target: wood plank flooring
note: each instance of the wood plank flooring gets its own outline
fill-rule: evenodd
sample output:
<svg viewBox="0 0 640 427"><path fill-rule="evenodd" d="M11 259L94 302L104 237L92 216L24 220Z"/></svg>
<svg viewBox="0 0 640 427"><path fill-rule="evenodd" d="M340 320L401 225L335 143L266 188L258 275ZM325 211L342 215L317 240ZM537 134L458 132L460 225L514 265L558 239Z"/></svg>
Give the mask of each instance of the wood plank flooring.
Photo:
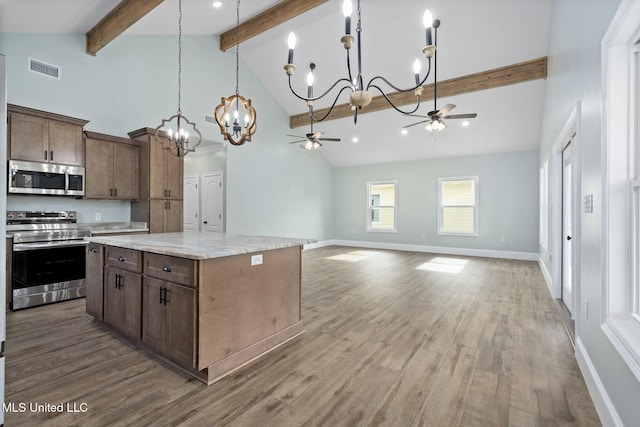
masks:
<svg viewBox="0 0 640 427"><path fill-rule="evenodd" d="M26 412L5 412L6 426L136 426L153 425L273 427L322 426L515 426L600 425L557 309L536 263L531 262L338 247L326 247L303 252L303 319L307 330L302 336L209 387L190 378L134 346L92 321L84 312L84 300L76 300L7 314L6 402L26 405ZM35 403L64 406L63 413L29 411L29 405ZM78 412L66 412L68 404Z"/></svg>

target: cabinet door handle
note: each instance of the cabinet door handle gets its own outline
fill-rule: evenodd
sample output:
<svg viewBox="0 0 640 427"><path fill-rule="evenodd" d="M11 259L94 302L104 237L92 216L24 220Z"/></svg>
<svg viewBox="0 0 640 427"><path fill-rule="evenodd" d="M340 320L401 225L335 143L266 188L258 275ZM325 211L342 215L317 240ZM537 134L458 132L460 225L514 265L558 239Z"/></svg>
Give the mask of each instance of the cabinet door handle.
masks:
<svg viewBox="0 0 640 427"><path fill-rule="evenodd" d="M89 250L93 253L97 253L98 252L97 249L93 248L92 248Z"/></svg>
<svg viewBox="0 0 640 427"><path fill-rule="evenodd" d="M48 160L48 151L46 150L44 150L44 160Z"/></svg>
<svg viewBox="0 0 640 427"><path fill-rule="evenodd" d="M117 188L115 188L114 191L114 196L117 197Z"/></svg>
<svg viewBox="0 0 640 427"><path fill-rule="evenodd" d="M161 287L160 290L160 299L159 303L165 305L167 304L167 288Z"/></svg>
<svg viewBox="0 0 640 427"><path fill-rule="evenodd" d="M171 267L167 265L168 266L164 266L162 269L162 271L166 272L170 272L172 271Z"/></svg>
<svg viewBox="0 0 640 427"><path fill-rule="evenodd" d="M171 197L171 193L170 188L168 191L167 189L168 197Z"/></svg>
<svg viewBox="0 0 640 427"><path fill-rule="evenodd" d="M54 153L52 149L50 152L50 160L53 161L54 159Z"/></svg>
<svg viewBox="0 0 640 427"><path fill-rule="evenodd" d="M120 288L120 274L116 274L115 277L115 288L118 289Z"/></svg>
<svg viewBox="0 0 640 427"><path fill-rule="evenodd" d="M118 261L123 262L127 261L126 260L124 256L119 256L118 259Z"/></svg>

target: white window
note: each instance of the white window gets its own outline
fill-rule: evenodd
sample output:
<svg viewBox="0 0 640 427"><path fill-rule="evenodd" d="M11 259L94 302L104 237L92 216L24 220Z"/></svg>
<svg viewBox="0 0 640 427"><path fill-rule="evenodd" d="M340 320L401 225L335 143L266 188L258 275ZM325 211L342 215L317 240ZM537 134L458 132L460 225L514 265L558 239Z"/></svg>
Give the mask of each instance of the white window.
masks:
<svg viewBox="0 0 640 427"><path fill-rule="evenodd" d="M438 234L443 235L453 235L478 236L478 176L472 177L462 177L438 178Z"/></svg>
<svg viewBox="0 0 640 427"><path fill-rule="evenodd" d="M603 40L602 47L602 71L604 76L603 105L607 105L603 123L606 147L603 151L603 233L602 282L604 299L602 306L602 329L636 377L640 381L640 134L639 124L640 108L640 0L623 0Z"/></svg>
<svg viewBox="0 0 640 427"><path fill-rule="evenodd" d="M540 187L540 200L539 207L540 205L539 226L539 241L541 246L546 250L548 250L549 222L549 207L548 203L549 197L549 163L546 157L540 170L540 179L539 183Z"/></svg>
<svg viewBox="0 0 640 427"><path fill-rule="evenodd" d="M396 211L397 199L397 181L387 181L383 182L367 182L367 225L366 230L369 232L397 232L397 215Z"/></svg>

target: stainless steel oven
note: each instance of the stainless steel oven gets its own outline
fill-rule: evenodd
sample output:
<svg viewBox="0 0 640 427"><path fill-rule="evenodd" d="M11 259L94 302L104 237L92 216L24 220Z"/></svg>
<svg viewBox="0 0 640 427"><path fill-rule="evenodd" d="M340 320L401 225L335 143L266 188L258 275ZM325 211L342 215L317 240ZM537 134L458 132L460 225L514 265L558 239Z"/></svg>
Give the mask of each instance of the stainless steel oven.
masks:
<svg viewBox="0 0 640 427"><path fill-rule="evenodd" d="M85 170L83 167L55 164L10 160L8 170L8 192L11 194L38 194L49 195L80 196L84 196L84 180Z"/></svg>
<svg viewBox="0 0 640 427"><path fill-rule="evenodd" d="M7 231L13 234L12 279L12 298L11 309L16 310L85 296L85 249L88 242L84 238L90 235L90 230L77 230L76 211L35 212L7 211Z"/></svg>

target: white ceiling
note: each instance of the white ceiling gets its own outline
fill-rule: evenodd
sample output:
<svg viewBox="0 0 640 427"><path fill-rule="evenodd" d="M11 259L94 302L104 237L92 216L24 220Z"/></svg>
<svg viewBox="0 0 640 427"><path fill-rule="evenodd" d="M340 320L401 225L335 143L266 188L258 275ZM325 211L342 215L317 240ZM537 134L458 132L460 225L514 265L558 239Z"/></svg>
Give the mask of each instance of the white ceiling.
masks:
<svg viewBox="0 0 640 427"><path fill-rule="evenodd" d="M438 81L444 80L538 58L547 55L551 0L401 0L362 0L362 71L365 82L381 74L398 86L408 87L413 84L412 62L421 56L425 37L422 16L426 6L441 23L438 36ZM450 114L477 113L470 126L462 128L460 120L449 120L447 128L434 137L421 126L410 127L407 135L400 135L401 127L420 120L404 116L392 110L359 115L357 125L351 118L315 123L314 130L324 132L326 137L340 137L342 142L327 142L320 150L334 167L536 149L539 145L545 80L529 82L437 100L438 109L449 102L458 105ZM345 31L341 0L331 1L241 44L240 56L290 115L306 112L306 105L290 93L283 68L287 53L287 35L294 30L298 40L294 59L297 69L292 85L301 93L306 93L305 79L309 62L316 63L316 94L346 74L345 52L339 40ZM0 32L45 33L86 33L121 0L0 0ZM183 34L218 34L236 25L236 3L232 0L223 0L223 8L213 9L210 0L183 0ZM176 34L177 0L166 0L128 30L124 34ZM280 0L246 0L241 3L241 21L277 4ZM424 114L434 108L432 100L420 106L419 114ZM302 135L310 130L306 127L292 130L288 133ZM327 107L330 103L316 101L316 108ZM348 102L347 94L343 93L338 104ZM282 144L288 143L292 138L282 135ZM353 29L356 22L354 1ZM431 75L426 83L434 81ZM351 142L357 136L358 143Z"/></svg>

